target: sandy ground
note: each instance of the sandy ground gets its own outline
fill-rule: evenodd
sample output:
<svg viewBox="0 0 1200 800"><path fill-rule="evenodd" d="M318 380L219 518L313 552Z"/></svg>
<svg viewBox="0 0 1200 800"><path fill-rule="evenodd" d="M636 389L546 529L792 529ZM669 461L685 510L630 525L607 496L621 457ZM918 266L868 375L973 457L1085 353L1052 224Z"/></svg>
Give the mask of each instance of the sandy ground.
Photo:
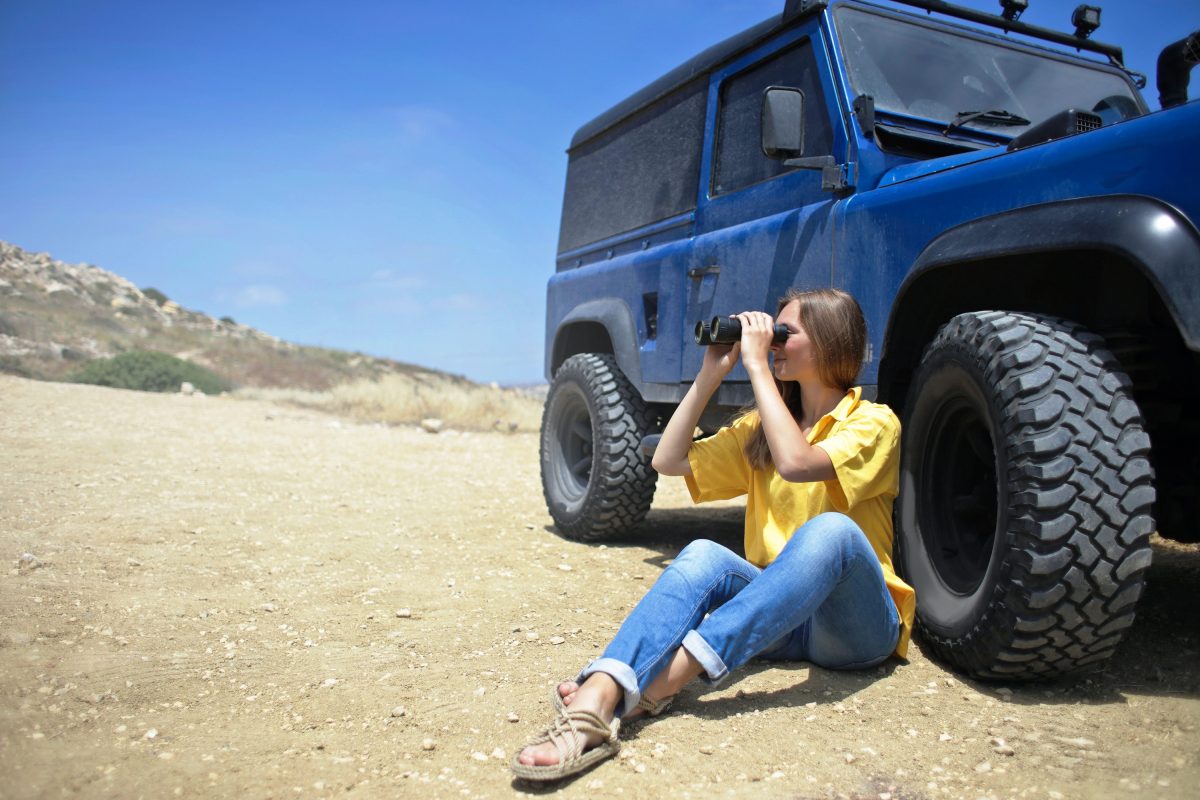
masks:
<svg viewBox="0 0 1200 800"><path fill-rule="evenodd" d="M531 791L511 780L507 759L550 716L549 687L599 653L626 612L689 539L702 535L738 546L740 509L691 506L681 482L665 481L643 531L603 547L572 543L555 535L541 497L534 435L444 433L353 424L318 414L233 399L153 395L0 377L0 622L0 795L7 797L506 797ZM672 714L628 732L621 757L555 789L565 797L994 798L1195 797L1200 778L1199 548L1156 541L1154 565L1133 631L1105 671L1069 685L998 686L963 679L925 656L918 639L907 661L864 672L835 673L808 665L753 664L720 690L689 689Z"/></svg>

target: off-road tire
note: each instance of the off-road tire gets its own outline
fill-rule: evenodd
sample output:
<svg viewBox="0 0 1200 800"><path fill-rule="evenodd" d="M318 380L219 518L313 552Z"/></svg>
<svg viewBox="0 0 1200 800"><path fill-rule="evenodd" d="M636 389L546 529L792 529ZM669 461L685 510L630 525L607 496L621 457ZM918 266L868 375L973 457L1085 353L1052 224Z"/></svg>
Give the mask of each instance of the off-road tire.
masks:
<svg viewBox="0 0 1200 800"><path fill-rule="evenodd" d="M561 534L580 541L597 541L619 537L644 520L653 499L657 475L650 465L650 457L639 450L642 438L654 430L655 418L609 354L583 353L568 358L556 372L545 403L541 428L540 457L543 490L549 512Z"/></svg>
<svg viewBox="0 0 1200 800"><path fill-rule="evenodd" d="M1153 475L1149 460L1150 442L1128 381L1102 339L1070 321L1032 314L983 311L959 315L943 326L925 352L910 389L905 409L900 496L896 505L898 570L917 591L917 630L936 656L974 677L1007 680L1053 678L1093 668L1111 656L1132 620L1151 558Z"/></svg>

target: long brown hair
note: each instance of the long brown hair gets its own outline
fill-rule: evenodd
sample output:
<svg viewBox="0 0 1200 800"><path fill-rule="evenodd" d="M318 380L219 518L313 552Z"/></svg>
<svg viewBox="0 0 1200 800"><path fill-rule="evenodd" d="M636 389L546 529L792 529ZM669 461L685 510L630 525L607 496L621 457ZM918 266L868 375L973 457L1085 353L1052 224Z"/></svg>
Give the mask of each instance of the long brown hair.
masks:
<svg viewBox="0 0 1200 800"><path fill-rule="evenodd" d="M779 301L776 317L790 303L799 301L799 322L811 340L820 380L826 385L848 391L854 384L862 365L867 335L865 319L860 306L850 294L839 289L825 288L805 291L793 288L788 290ZM746 416L755 416L755 426L744 448L744 453L751 467L760 469L772 465L773 461L761 423L757 418L758 410L752 407L746 410ZM796 381L779 381L774 381L786 406L798 422L803 418L803 408L800 387Z"/></svg>

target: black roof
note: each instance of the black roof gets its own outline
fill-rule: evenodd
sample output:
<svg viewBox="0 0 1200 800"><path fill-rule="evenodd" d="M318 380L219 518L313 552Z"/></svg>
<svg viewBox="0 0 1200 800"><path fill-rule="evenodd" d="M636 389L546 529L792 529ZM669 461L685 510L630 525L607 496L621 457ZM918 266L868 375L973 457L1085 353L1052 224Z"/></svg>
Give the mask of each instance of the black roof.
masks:
<svg viewBox="0 0 1200 800"><path fill-rule="evenodd" d="M785 0L783 12L745 30L703 51L580 127L571 140L569 152L621 121L636 111L650 104L696 77L706 73L714 67L751 48L778 32L796 23L830 4L830 0ZM1120 47L1094 42L1074 39L1066 34L1017 22L1009 25L1015 31L1056 42L1107 54L1119 63L1122 59ZM936 0L896 0L921 7L927 2L930 10L939 10L952 16L958 16L938 6ZM970 19L995 16L966 9ZM957 28L961 26L939 20L942 24ZM889 9L882 9L897 13L904 13ZM976 34L981 32L967 28Z"/></svg>
<svg viewBox="0 0 1200 800"><path fill-rule="evenodd" d="M624 119L637 110L651 103L692 79L707 72L713 67L741 52L751 48L777 31L797 21L805 15L796 15L784 22L785 14L781 13L766 20L703 51L580 127L572 138L568 152Z"/></svg>

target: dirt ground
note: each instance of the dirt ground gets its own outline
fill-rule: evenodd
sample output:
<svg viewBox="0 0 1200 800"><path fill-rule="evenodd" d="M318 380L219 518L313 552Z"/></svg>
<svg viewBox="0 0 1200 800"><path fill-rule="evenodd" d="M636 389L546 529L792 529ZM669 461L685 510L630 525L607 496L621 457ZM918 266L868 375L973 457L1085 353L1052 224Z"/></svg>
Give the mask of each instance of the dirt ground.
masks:
<svg viewBox="0 0 1200 800"><path fill-rule="evenodd" d="M684 544L699 535L739 546L740 508L692 506L680 481L664 479L644 530L605 547L578 544L556 536L541 499L535 434L471 434L364 425L253 401L148 394L0 377L0 623L0 795L7 797L506 797L539 792L511 780L507 760L550 716L550 686L597 655L622 618ZM1195 797L1200 781L1200 548L1155 540L1155 560L1133 630L1105 670L1076 683L1002 686L963 679L926 656L918 638L907 661L864 672L833 672L807 665L752 664L720 690L689 689L672 714L628 732L620 758L551 790L565 797L974 798Z"/></svg>

